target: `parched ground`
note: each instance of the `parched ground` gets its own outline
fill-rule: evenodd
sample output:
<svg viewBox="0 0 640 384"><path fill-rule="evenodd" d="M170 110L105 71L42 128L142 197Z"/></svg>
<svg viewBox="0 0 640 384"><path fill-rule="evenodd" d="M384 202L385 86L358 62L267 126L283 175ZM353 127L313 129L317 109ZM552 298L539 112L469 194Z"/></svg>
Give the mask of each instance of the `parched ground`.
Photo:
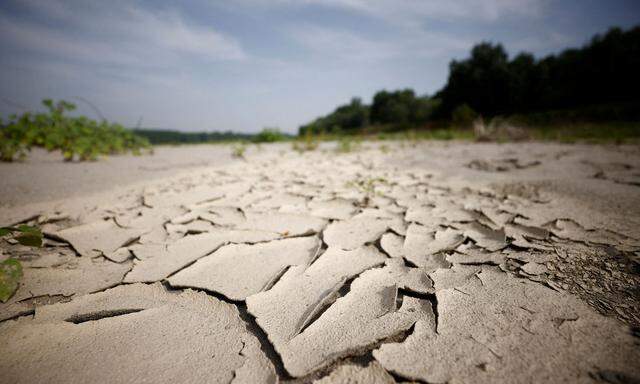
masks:
<svg viewBox="0 0 640 384"><path fill-rule="evenodd" d="M53 170L61 166L3 165L0 174L12 188L27 189L26 196L11 196L0 210L1 224L37 223L47 235L44 248L32 249L2 240L0 259L19 258L25 274L15 295L0 307L0 383L178 382L237 383L309 382L326 383L563 383L638 383L640 377L640 147L544 144L410 143L367 143L351 153L336 153L330 145L300 155L287 145L267 145L249 150L245 160L231 160L228 150L198 146L195 162L186 160L195 147L171 148L171 155L111 161L110 165L80 165L61 182ZM49 169L50 195L28 187L42 169ZM64 189L75 183L82 193L66 194ZM34 189L47 188L47 183L33 181ZM94 177L100 186L85 186Z"/></svg>

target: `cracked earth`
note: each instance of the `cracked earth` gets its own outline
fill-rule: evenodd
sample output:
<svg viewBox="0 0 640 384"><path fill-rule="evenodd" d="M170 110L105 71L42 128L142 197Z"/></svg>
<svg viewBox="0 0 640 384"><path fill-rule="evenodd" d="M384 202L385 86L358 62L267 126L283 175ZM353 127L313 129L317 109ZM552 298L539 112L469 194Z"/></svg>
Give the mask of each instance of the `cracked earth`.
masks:
<svg viewBox="0 0 640 384"><path fill-rule="evenodd" d="M43 203L2 207L2 225L22 223L40 225L46 237L43 249L31 249L6 239L0 246L0 259L15 257L24 265L24 276L14 297L0 306L0 383L174 382L245 383L308 382L325 383L562 383L638 383L640 377L640 152L637 147L540 144L392 143L389 151L381 151L376 143L366 143L355 153L337 154L328 148L300 155L281 145L267 146L223 167L210 166L97 194Z"/></svg>

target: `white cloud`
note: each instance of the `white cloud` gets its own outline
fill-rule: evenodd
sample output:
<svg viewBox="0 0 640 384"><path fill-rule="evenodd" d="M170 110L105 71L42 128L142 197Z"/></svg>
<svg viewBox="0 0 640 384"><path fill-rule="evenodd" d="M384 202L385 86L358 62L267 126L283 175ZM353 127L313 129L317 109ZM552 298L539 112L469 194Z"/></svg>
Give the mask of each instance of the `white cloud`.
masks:
<svg viewBox="0 0 640 384"><path fill-rule="evenodd" d="M571 45L579 45L581 42L573 36L549 30L539 35L534 35L508 42L507 47L513 52L525 51L529 52L534 51L540 53L551 53L565 48Z"/></svg>
<svg viewBox="0 0 640 384"><path fill-rule="evenodd" d="M319 60L326 59L331 60L374 63L381 60L406 59L416 59L440 57L449 58L453 55L466 51L474 42L473 38L466 38L438 32L419 30L413 30L409 32L399 31L391 37L382 39L361 34L355 31L333 28L310 24L298 24L290 27L289 35L308 50L314 53Z"/></svg>
<svg viewBox="0 0 640 384"><path fill-rule="evenodd" d="M270 8L274 7L302 7L312 5L335 8L345 12L352 12L379 20L389 26L391 33L376 36L360 31L357 25L347 29L312 23L293 23L284 27L286 34L302 45L310 52L315 53L315 60L327 59L362 63L401 58L408 59L447 58L457 57L466 52L473 44L478 42L478 36L459 32L454 28L444 28L438 31L429 28L429 22L436 21L458 22L475 24L482 23L494 23L504 18L525 17L529 18L541 16L548 0L450 0L446 1L426 0L238 0L245 6Z"/></svg>
<svg viewBox="0 0 640 384"><path fill-rule="evenodd" d="M45 97L71 99L75 96L81 96L98 105L107 118L134 125L140 115L145 115L145 124L168 127L218 128L219 119L212 119L211 115L224 116L229 107L224 90L213 88L202 78L193 74L194 70L247 63L251 59L236 39L220 32L209 25L197 24L175 10L161 10L143 7L135 3L121 1L103 2L22 0L15 4L29 17L18 17L0 10L0 41L2 48L0 79L6 86L2 96L9 100L35 108L39 108L39 100ZM79 103L80 113L94 114L83 103ZM0 103L0 111L8 113L14 112L4 103ZM238 124L235 129L244 128Z"/></svg>
<svg viewBox="0 0 640 384"><path fill-rule="evenodd" d="M450 0L446 1L432 0L242 0L246 3L269 6L276 5L298 6L312 4L351 10L395 23L411 26L421 22L425 19L433 19L451 21L458 21L465 20L487 22L494 22L505 16L537 17L542 15L545 7L550 0Z"/></svg>
<svg viewBox="0 0 640 384"><path fill-rule="evenodd" d="M209 27L189 25L176 13L154 13L138 8L132 8L127 11L129 17L121 21L118 27L131 33L134 37L137 36L141 41L150 43L160 48L182 53L190 53L213 60L236 60L246 58L246 54L236 40L220 33Z"/></svg>
<svg viewBox="0 0 640 384"><path fill-rule="evenodd" d="M359 61L367 61L379 59L385 59L395 55L393 47L388 43L383 41L368 39L348 30L343 30L310 24L299 24L289 27L290 35L296 41L319 56L332 60L339 59L351 59Z"/></svg>
<svg viewBox="0 0 640 384"><path fill-rule="evenodd" d="M201 60L218 61L223 60L239 60L247 57L239 43L233 38L220 33L210 27L186 23L178 12L166 11L152 11L120 2L93 3L50 1L35 1L31 0L23 4L31 10L32 14L51 21L50 23L42 23L19 21L5 17L0 17L0 32L3 36L3 40L22 50L38 54L46 54L66 60L92 61L104 64L151 66L161 65L165 66L180 61L182 56L191 55Z"/></svg>

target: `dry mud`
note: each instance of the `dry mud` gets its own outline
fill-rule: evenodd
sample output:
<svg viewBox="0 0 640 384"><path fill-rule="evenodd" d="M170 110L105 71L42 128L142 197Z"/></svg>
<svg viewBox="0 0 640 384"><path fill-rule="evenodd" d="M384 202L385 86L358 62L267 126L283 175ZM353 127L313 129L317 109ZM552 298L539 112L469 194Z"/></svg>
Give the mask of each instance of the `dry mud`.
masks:
<svg viewBox="0 0 640 384"><path fill-rule="evenodd" d="M2 224L37 223L46 234L45 247L33 250L5 240L0 246L0 258L17 257L24 265L24 277L16 294L0 308L0 383L174 382L257 383L296 382L339 383L561 383L637 383L640 379L640 152L637 147L540 144L387 143L384 151L375 143L366 143L355 152L340 155L328 148L300 155L282 146L269 146L220 168L213 166L98 194L35 204L15 204L1 209Z"/></svg>

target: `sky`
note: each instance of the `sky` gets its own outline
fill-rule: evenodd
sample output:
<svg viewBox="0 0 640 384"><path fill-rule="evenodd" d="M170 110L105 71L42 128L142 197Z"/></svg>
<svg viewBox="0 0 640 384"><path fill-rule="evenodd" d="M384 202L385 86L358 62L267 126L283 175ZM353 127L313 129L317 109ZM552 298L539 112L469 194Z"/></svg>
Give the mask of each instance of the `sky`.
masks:
<svg viewBox="0 0 640 384"><path fill-rule="evenodd" d="M625 28L640 24L640 1L630 0L446 0L185 0L181 1L1 0L0 11L0 116L40 108L42 98L64 99L78 104L78 112L97 119L101 116L124 125L192 131L221 131L256 132L265 127L277 127L286 132L295 132L299 126L358 96L368 103L377 90L412 88L420 95L436 93L446 82L450 60L465 58L473 44L483 41L501 42L511 55L527 50L538 57L585 44L594 34L604 32L613 25Z"/></svg>

